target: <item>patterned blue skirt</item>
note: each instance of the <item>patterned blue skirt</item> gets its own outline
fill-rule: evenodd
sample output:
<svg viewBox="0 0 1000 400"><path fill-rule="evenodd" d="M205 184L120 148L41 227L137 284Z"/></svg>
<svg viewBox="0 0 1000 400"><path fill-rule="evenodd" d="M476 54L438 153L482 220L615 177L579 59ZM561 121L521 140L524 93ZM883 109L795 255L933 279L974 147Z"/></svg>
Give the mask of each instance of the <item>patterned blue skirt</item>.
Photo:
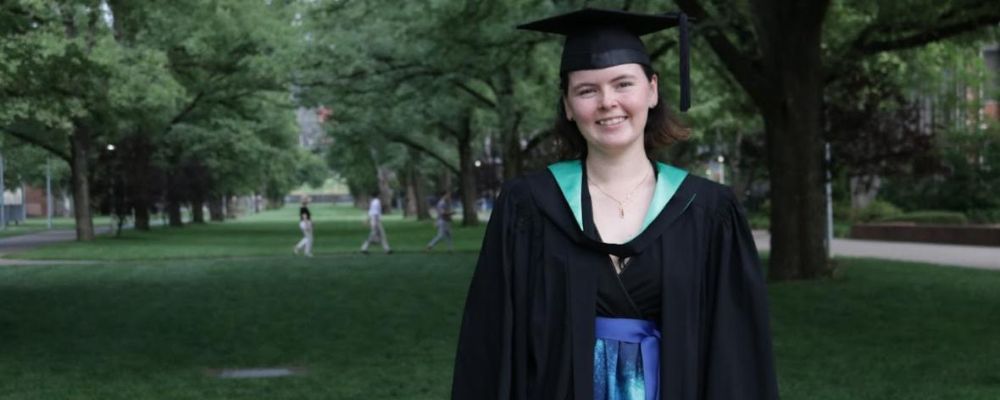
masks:
<svg viewBox="0 0 1000 400"><path fill-rule="evenodd" d="M651 321L632 319L598 317L596 322L594 356L594 400L659 400L659 343L660 333Z"/></svg>

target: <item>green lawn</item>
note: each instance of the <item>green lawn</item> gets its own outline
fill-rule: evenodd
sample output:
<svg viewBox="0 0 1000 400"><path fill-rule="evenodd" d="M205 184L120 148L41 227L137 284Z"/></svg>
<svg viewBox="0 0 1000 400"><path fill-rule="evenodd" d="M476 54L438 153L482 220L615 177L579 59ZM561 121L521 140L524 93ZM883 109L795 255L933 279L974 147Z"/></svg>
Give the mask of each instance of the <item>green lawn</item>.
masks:
<svg viewBox="0 0 1000 400"><path fill-rule="evenodd" d="M179 228L158 226L151 233L124 231L121 237L103 236L91 244L65 243L7 256L8 258L82 260L146 260L213 257L283 257L291 254L292 248L302 238L298 226L298 205L261 213L225 223L189 224ZM314 222L314 253L318 256L356 252L369 233L365 218L361 211L345 205L315 204L310 206ZM397 213L385 217L385 227L390 244L396 252L420 252L436 233L432 221L416 223L411 220L406 221ZM456 250L475 251L481 242L483 226L464 228L456 225L453 230ZM376 245L372 250L374 254L381 254L381 248ZM443 251L448 248L442 243L435 250Z"/></svg>
<svg viewBox="0 0 1000 400"><path fill-rule="evenodd" d="M363 256L354 252L365 234L360 211L317 205L317 258L292 257L290 249L298 237L294 224L295 209L269 212L240 221L130 234L124 239L103 239L93 243L73 243L22 255L37 258L80 258L109 260L92 265L0 267L0 399L446 399L461 308L482 228L459 229L459 252L419 253L433 233L431 224L390 220L389 236L400 254ZM842 260L837 279L770 285L775 347L783 399L823 400L828 399L1000 399L1000 273L868 260ZM305 375L284 378L223 380L208 375L210 369L272 366L306 368Z"/></svg>
<svg viewBox="0 0 1000 400"><path fill-rule="evenodd" d="M48 229L48 222L46 218L37 218L33 217L25 220L19 224L10 224L0 231L0 238L8 237L40 232ZM74 229L75 225L75 219L60 217L52 219L52 229ZM103 225L107 227L110 223L110 217L102 216L98 216L94 218L94 225L97 226Z"/></svg>

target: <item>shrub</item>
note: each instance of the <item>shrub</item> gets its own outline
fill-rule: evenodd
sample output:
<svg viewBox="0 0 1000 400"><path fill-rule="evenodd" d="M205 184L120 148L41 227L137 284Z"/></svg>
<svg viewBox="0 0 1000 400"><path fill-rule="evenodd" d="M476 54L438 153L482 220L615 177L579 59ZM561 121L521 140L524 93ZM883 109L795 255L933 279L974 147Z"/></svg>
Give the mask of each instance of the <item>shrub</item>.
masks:
<svg viewBox="0 0 1000 400"><path fill-rule="evenodd" d="M996 224L1000 223L1000 209L973 209L967 211L966 214L972 223L983 224Z"/></svg>
<svg viewBox="0 0 1000 400"><path fill-rule="evenodd" d="M758 230L769 230L769 223L770 225L769 215L760 213L755 213L748 218L751 229Z"/></svg>
<svg viewBox="0 0 1000 400"><path fill-rule="evenodd" d="M852 213L851 205L849 201L838 201L834 200L833 211L833 215L835 220L850 220Z"/></svg>
<svg viewBox="0 0 1000 400"><path fill-rule="evenodd" d="M926 210L924 211L916 211L895 216L880 219L876 222L908 222L918 224L936 224L959 225L968 223L968 219L962 212Z"/></svg>
<svg viewBox="0 0 1000 400"><path fill-rule="evenodd" d="M852 221L856 223L861 223L870 222L897 216L902 214L902 211L896 206L886 201L879 200L875 200L863 209L857 210L854 211Z"/></svg>

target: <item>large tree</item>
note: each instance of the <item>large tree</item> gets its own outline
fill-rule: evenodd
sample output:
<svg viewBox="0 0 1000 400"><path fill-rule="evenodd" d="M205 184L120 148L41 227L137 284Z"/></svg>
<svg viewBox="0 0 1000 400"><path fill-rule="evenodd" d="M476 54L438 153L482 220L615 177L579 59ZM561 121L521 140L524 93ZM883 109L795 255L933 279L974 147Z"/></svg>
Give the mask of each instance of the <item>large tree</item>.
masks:
<svg viewBox="0 0 1000 400"><path fill-rule="evenodd" d="M688 0L674 0L682 10L698 20L698 31L758 108L764 120L771 187L771 251L769 277L776 280L809 279L827 275L829 271L824 212L822 118L823 89L828 80L836 79L840 64L882 52L916 47L1000 22L1000 9L987 2L961 0L942 3L922 0L836 3L831 17L831 1L751 0L746 3ZM840 24L837 36L828 36L824 41L825 26L841 7L857 7L867 11L862 19Z"/></svg>
<svg viewBox="0 0 1000 400"><path fill-rule="evenodd" d="M21 0L6 5L0 11L3 18L14 21L0 38L3 53L0 59L6 66L0 73L0 110L0 128L4 133L48 151L70 165L77 240L91 240L94 236L91 214L91 191L92 164L98 157L97 151L117 136L119 118L129 110L139 110L148 106L161 107L162 96L138 96L137 89L155 87L160 83L158 77L164 75L163 58L145 49L124 48L115 41L111 22L113 18L103 2L98 0L83 0L38 2Z"/></svg>
<svg viewBox="0 0 1000 400"><path fill-rule="evenodd" d="M296 182L295 165L301 158L291 150L296 129L291 119L290 74L303 38L294 22L299 2L246 2L234 0L193 1L183 0L159 3L106 0L16 1L0 6L0 66L0 132L48 151L71 165L77 233L80 240L92 239L91 194L96 185L109 196L116 187L114 207L119 215L135 215L137 229L148 229L149 207L156 198L167 195L179 223L180 203L191 203L197 218L204 202L221 206L221 197L237 191L261 191L279 197ZM105 150L110 143L119 149L112 153Z"/></svg>

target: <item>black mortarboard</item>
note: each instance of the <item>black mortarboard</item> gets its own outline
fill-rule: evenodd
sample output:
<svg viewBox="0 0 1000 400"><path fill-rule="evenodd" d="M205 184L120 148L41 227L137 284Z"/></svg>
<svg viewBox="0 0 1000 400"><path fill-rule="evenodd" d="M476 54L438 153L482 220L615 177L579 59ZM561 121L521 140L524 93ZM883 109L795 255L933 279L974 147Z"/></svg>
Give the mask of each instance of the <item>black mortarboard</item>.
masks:
<svg viewBox="0 0 1000 400"><path fill-rule="evenodd" d="M566 36L560 67L560 72L605 68L617 65L632 63L650 66L650 59L640 36L676 26L680 28L680 86L681 90L680 111L686 111L690 105L689 82L689 51L687 25L688 19L684 13L670 13L655 15L633 13L623 11L586 8L580 10L520 25L516 28L558 34Z"/></svg>

